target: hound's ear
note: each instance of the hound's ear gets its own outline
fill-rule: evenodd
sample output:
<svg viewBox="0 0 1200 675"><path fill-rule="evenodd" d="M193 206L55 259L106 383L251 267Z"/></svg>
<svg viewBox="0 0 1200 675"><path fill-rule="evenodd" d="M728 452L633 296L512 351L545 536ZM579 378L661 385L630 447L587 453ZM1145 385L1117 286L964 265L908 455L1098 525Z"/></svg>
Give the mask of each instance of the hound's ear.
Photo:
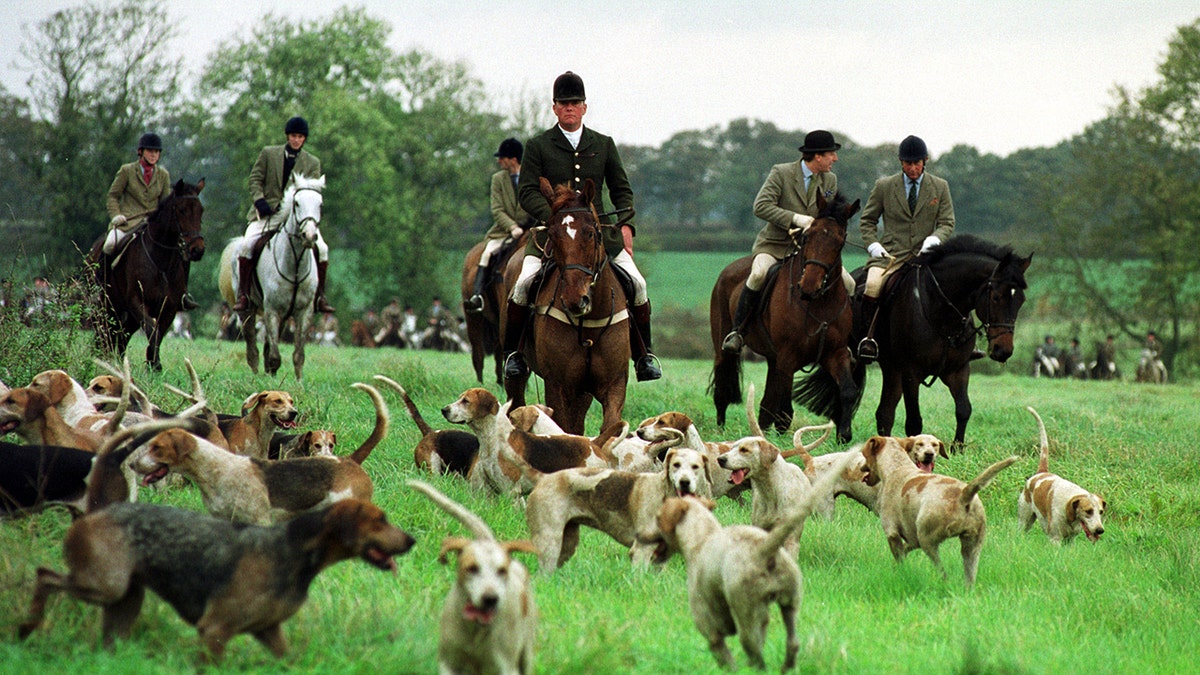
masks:
<svg viewBox="0 0 1200 675"><path fill-rule="evenodd" d="M537 550L533 543L529 540L516 540L516 541L501 542L502 547L510 556L514 552L537 553Z"/></svg>
<svg viewBox="0 0 1200 675"><path fill-rule="evenodd" d="M1092 494L1093 499L1098 501L1098 508L1101 515L1105 512L1106 508L1106 502L1104 498L1100 495Z"/></svg>
<svg viewBox="0 0 1200 675"><path fill-rule="evenodd" d="M1067 503L1065 510L1065 518L1068 523L1072 523L1076 520L1078 507L1083 497L1082 495L1071 498Z"/></svg>
<svg viewBox="0 0 1200 675"><path fill-rule="evenodd" d="M676 453L675 448L671 448L665 455L663 460L664 468L665 473L673 457Z"/></svg>
<svg viewBox="0 0 1200 675"><path fill-rule="evenodd" d="M883 444L883 439L878 436L873 436L867 440L862 449L862 452L865 458L869 460L878 455L880 449Z"/></svg>
<svg viewBox="0 0 1200 675"><path fill-rule="evenodd" d="M915 437L898 437L897 440L902 448L905 452L907 454L911 453L912 448L916 441Z"/></svg>
<svg viewBox="0 0 1200 675"><path fill-rule="evenodd" d="M452 552L460 554L465 547L470 544L470 540L460 537L446 537L443 541L438 558L438 562L444 565L448 563L448 554Z"/></svg>
<svg viewBox="0 0 1200 675"><path fill-rule="evenodd" d="M760 449L760 461L763 467L768 467L773 464L779 455L779 450L770 442L763 439L758 442Z"/></svg>
<svg viewBox="0 0 1200 675"><path fill-rule="evenodd" d="M306 446L311 446L313 439L313 431L307 431L301 435L300 440L301 445Z"/></svg>
<svg viewBox="0 0 1200 675"><path fill-rule="evenodd" d="M337 441L337 436L336 432L331 432L330 434L331 442L336 445Z"/></svg>
<svg viewBox="0 0 1200 675"><path fill-rule="evenodd" d="M945 444L939 439L937 443L938 447L938 452L941 457L948 459L949 457L948 453L947 453Z"/></svg>
<svg viewBox="0 0 1200 675"><path fill-rule="evenodd" d="M265 392L258 392L251 395L244 400L241 407L241 413L243 417L256 407L264 398Z"/></svg>
<svg viewBox="0 0 1200 675"><path fill-rule="evenodd" d="M701 457L705 478L709 486L713 486L713 482L711 472L711 461L708 456L702 454Z"/></svg>

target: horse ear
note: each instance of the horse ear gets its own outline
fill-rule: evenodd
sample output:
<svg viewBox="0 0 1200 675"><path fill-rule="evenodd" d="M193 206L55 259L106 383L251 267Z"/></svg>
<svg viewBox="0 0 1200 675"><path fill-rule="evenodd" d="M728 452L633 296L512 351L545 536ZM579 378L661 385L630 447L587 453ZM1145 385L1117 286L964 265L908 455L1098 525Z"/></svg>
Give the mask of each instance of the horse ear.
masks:
<svg viewBox="0 0 1200 675"><path fill-rule="evenodd" d="M816 203L818 212L819 213L825 210L828 204L827 200L826 200L822 191L817 190L817 199Z"/></svg>
<svg viewBox="0 0 1200 675"><path fill-rule="evenodd" d="M845 216L847 220L860 210L861 199L856 199L852 204L848 206L846 211Z"/></svg>
<svg viewBox="0 0 1200 675"><path fill-rule="evenodd" d="M589 203L594 203L594 199L596 195L596 186L594 182L590 177L584 181L581 192Z"/></svg>
<svg viewBox="0 0 1200 675"><path fill-rule="evenodd" d="M197 189L197 193L200 193L203 189L205 185L205 179L203 176L198 182L196 185Z"/></svg>
<svg viewBox="0 0 1200 675"><path fill-rule="evenodd" d="M177 181L173 187L174 191L178 194L186 185L182 178Z"/></svg>
<svg viewBox="0 0 1200 675"><path fill-rule="evenodd" d="M539 177L539 190L546 199L548 203L553 204L554 191L549 181L544 177Z"/></svg>
<svg viewBox="0 0 1200 675"><path fill-rule="evenodd" d="M1022 272L1027 270L1032 260L1033 255L1031 252L1030 256L1020 261Z"/></svg>

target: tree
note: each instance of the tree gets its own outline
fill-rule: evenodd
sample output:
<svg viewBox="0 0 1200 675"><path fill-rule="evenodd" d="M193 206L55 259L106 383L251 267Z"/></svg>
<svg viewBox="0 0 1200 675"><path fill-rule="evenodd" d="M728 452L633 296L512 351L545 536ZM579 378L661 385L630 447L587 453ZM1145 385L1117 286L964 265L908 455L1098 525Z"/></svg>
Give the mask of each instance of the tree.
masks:
<svg viewBox="0 0 1200 675"><path fill-rule="evenodd" d="M76 269L80 261L76 248L85 251L106 228L105 193L119 165L132 160L137 138L177 104L182 60L171 56L168 47L177 31L165 8L145 0L126 0L112 7L91 3L54 13L27 35L21 51L34 72L29 80L38 154L28 160L46 195L47 233L59 245L45 252L51 267Z"/></svg>

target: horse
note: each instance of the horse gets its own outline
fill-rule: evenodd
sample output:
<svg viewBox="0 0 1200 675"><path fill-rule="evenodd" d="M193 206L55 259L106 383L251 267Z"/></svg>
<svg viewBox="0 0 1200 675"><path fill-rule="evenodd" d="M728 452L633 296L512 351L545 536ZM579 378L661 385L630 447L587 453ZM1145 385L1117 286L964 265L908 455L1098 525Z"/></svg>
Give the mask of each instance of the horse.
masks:
<svg viewBox="0 0 1200 675"><path fill-rule="evenodd" d="M502 278L492 281L492 275L502 277L508 262L516 252L523 252L527 239L527 233L507 243L494 253L489 266L489 281L484 290L484 308L478 312L464 312L467 337L470 348L473 366L478 382L483 383L484 362L489 355L494 355L496 383L503 385L503 351L500 344L500 310L506 303ZM464 302L473 295L476 270L486 242L479 242L469 250L464 259L461 281L462 298Z"/></svg>
<svg viewBox="0 0 1200 675"><path fill-rule="evenodd" d="M593 399L599 401L603 410L602 431L621 423L628 376L630 319L626 301L603 246L598 217L592 205L597 193L595 183L588 178L578 192L562 184L553 189L544 177L538 183L552 210L547 226L546 260L540 284L531 289L534 314L523 340L523 352L532 370L545 381L545 403L554 410L552 418L568 433L583 434L586 415ZM525 390L528 377L508 379L504 387L514 409L525 404ZM516 255L507 263L503 298L516 282L524 257ZM507 311L501 315L501 331L506 325Z"/></svg>
<svg viewBox="0 0 1200 675"><path fill-rule="evenodd" d="M205 184L203 179L194 185L178 180L122 252L117 255L115 265L110 265L107 257L100 254L101 239L94 244L91 259L100 261L94 268L95 279L101 290L102 316L96 327L95 342L100 351L123 355L133 334L142 329L147 337L146 361L151 369L161 372L160 347L163 338L171 327L186 292L191 263L201 259L205 251L205 242L201 233L203 209L199 196Z"/></svg>
<svg viewBox="0 0 1200 675"><path fill-rule="evenodd" d="M807 366L819 367L837 385L823 414L835 420L839 441L848 442L851 437L850 424L861 393L853 378L852 355L848 346L853 318L848 292L842 280L841 253L847 238L848 219L859 209L860 201L849 203L839 194L830 202L818 196L819 215L805 232L794 234L795 249L778 266L778 273L764 290L761 310L743 331L746 346L765 357L769 369L758 416L760 428L772 425L785 432L792 422L791 390L794 373ZM743 401L740 385L741 354L727 354L722 348L723 339L732 329L735 310L754 257L748 255L729 264L718 276L710 300L710 323L714 352L711 390L716 407L718 425L724 426L727 405Z"/></svg>
<svg viewBox="0 0 1200 675"><path fill-rule="evenodd" d="M881 396L875 415L878 435L890 436L895 419L895 410L902 396L905 404L905 435L912 436L922 433L923 423L919 405L920 385L930 386L938 378L947 386L955 402L956 428L952 446L956 451L964 446L966 428L973 409L967 391L977 335L983 334L987 341L987 357L1003 364L1012 354L1017 315L1025 300L1025 275L1033 256L1019 257L1013 250L970 235L958 235L905 263L887 284L878 315L875 336L879 346L879 364L882 374ZM798 401L807 404L813 391L820 388L812 377L798 383L795 392ZM863 316L856 320L855 344L862 335L857 334L872 318ZM857 379L864 381L866 364L860 361L855 366ZM865 268L854 272L857 279L865 278Z"/></svg>
<svg viewBox="0 0 1200 675"><path fill-rule="evenodd" d="M271 218L284 220L282 226L270 235L256 263L256 284L247 294L251 306L240 315L248 365L256 375L259 369L256 317L262 315L264 332L263 345L265 373L274 376L282 363L279 348L281 326L290 318L295 322L292 360L297 381L301 381L305 355L305 346L317 282L315 271L315 249L321 216L325 177L313 178L293 174L280 203L280 211ZM226 301L232 304L236 296L236 259L243 237L231 241L223 251L220 272L220 290Z"/></svg>

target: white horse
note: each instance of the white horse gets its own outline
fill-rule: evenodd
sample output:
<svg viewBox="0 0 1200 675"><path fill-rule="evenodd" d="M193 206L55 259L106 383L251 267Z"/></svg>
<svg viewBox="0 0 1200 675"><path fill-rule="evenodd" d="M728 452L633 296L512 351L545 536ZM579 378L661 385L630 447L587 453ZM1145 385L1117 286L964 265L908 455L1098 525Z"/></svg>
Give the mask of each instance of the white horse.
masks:
<svg viewBox="0 0 1200 675"><path fill-rule="evenodd" d="M305 355L304 349L317 285L315 261L315 250L323 200L324 176L315 179L293 174L280 203L280 211L271 217L270 229L275 229L257 262L256 272L259 288L249 288L250 309L241 316L248 364L254 373L258 373L259 358L256 317L263 318L265 370L268 375L275 375L281 364L279 345L280 330L290 317L295 321L293 363L297 381L301 381ZM219 284L223 298L232 304L237 296L237 253L241 250L243 238L239 237L229 243L222 253Z"/></svg>

